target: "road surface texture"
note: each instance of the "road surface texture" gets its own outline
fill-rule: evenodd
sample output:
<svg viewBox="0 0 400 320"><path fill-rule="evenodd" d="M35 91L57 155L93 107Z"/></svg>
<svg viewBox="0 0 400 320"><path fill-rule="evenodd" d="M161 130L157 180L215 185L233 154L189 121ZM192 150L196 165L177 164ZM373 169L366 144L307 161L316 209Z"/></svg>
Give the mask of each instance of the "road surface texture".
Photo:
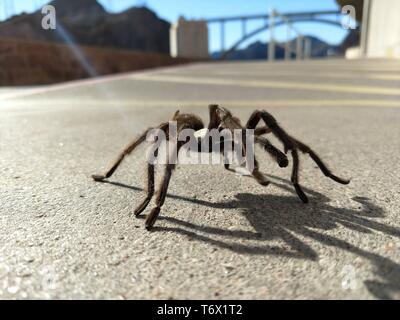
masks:
<svg viewBox="0 0 400 320"><path fill-rule="evenodd" d="M3 88L0 92L0 298L209 299L347 299L400 298L400 62L383 60L359 61L328 60L301 62L204 63L121 75L58 85L20 89ZM208 123L208 103L220 103L245 121L254 109L266 109L274 114L287 131L313 147L338 175L352 178L349 186L340 185L323 176L311 159L302 154L301 182L310 198L310 204L301 203L290 184L290 167L281 170L262 150L257 150L262 170L273 183L263 188L253 180L225 170L222 165L181 165L174 174L161 216L152 232L145 231L144 220L129 216L143 198L146 166L144 146L129 157L107 183L95 183L90 176L102 170L131 139L145 128L169 119L177 109L198 113Z"/></svg>

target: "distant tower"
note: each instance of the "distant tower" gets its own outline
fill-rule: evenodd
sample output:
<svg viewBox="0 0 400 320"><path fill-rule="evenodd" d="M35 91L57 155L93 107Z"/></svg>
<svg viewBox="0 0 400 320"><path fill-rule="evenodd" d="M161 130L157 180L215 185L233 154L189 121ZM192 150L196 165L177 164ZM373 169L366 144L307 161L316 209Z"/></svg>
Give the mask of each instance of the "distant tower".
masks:
<svg viewBox="0 0 400 320"><path fill-rule="evenodd" d="M186 20L181 16L178 21L172 24L170 30L170 52L172 57L178 57L202 59L207 59L209 55L208 45L209 41L208 36L208 27L206 22L201 20L196 21L192 20Z"/></svg>

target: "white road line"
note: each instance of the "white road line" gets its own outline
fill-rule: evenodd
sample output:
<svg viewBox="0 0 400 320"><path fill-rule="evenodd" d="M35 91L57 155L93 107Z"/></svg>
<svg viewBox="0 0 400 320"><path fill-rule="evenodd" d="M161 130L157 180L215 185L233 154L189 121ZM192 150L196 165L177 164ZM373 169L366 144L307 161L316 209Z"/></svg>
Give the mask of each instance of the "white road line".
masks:
<svg viewBox="0 0 400 320"><path fill-rule="evenodd" d="M8 110L15 107L39 106L44 107L50 107L51 110L56 111L63 107L67 107L73 109L74 106L79 106L80 109L83 106L92 108L112 106L125 107L145 107L170 107L174 108L189 107L206 107L211 103L216 103L228 107L250 107L254 108L283 107L358 107L400 108L400 101L392 100L349 99L335 100L294 99L270 100L224 100L214 101L198 100L194 101L170 100L151 101L123 100L112 100L112 101L92 99L85 100L77 99L64 99L60 100L54 99L50 100L35 100L28 103L22 100L9 100L4 103L0 111Z"/></svg>
<svg viewBox="0 0 400 320"><path fill-rule="evenodd" d="M347 71L339 72L326 72L312 73L307 70L307 72L296 72L272 70L260 70L248 72L229 70L223 71L217 71L213 72L214 75L219 76L246 76L250 77L259 76L288 76L298 78L302 78L306 79L310 77L319 78L349 79L369 79L374 80L393 81L400 80L400 74L374 73L352 73ZM193 73L186 72L172 73L163 72L162 75L183 76L189 75L187 76L193 75ZM201 76L208 75L205 73L200 73Z"/></svg>
<svg viewBox="0 0 400 320"><path fill-rule="evenodd" d="M188 84L209 85L234 86L282 89L295 89L312 91L316 91L353 93L371 95L400 96L400 89L396 88L365 86L342 85L338 84L330 84L299 82L269 81L261 80L257 81L251 80L238 80L230 79L189 77L175 76L162 76L149 74L145 75L136 75L129 77L132 79L159 82L167 82Z"/></svg>

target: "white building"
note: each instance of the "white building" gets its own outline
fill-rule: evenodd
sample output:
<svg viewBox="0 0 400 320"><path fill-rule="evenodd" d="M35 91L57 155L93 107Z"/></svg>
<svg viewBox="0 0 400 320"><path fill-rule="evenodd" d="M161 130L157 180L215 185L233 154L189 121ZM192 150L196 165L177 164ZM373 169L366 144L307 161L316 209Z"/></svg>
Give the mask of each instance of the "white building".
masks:
<svg viewBox="0 0 400 320"><path fill-rule="evenodd" d="M208 27L206 21L185 20L182 16L177 22L171 26L170 33L170 49L172 57L178 57L202 59L206 59L209 57L208 44Z"/></svg>
<svg viewBox="0 0 400 320"><path fill-rule="evenodd" d="M365 57L370 58L400 58L400 0L364 0L368 7L368 1L369 3L369 8L367 7L364 12L368 12L368 16L363 18L367 25L363 29L365 35L361 44L361 50Z"/></svg>

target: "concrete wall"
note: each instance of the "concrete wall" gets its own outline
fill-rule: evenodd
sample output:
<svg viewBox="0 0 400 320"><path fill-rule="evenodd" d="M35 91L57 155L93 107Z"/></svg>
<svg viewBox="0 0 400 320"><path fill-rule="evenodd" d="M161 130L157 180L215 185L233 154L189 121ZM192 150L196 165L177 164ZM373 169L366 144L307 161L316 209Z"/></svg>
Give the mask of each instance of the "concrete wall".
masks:
<svg viewBox="0 0 400 320"><path fill-rule="evenodd" d="M367 57L374 58L400 58L400 0L371 0L370 14L368 30L367 45Z"/></svg>
<svg viewBox="0 0 400 320"><path fill-rule="evenodd" d="M67 45L50 43L1 38L0 41L0 86L46 84L91 77L74 54L72 50ZM186 59L175 59L166 55L146 53L124 50L107 49L96 47L78 47L82 54L98 75L105 75L110 74L178 64L190 61Z"/></svg>
<svg viewBox="0 0 400 320"><path fill-rule="evenodd" d="M174 57L192 58L201 59L206 59L209 57L208 46L208 27L206 21L188 21L181 17L176 24L171 25L170 34L170 40L171 56Z"/></svg>

